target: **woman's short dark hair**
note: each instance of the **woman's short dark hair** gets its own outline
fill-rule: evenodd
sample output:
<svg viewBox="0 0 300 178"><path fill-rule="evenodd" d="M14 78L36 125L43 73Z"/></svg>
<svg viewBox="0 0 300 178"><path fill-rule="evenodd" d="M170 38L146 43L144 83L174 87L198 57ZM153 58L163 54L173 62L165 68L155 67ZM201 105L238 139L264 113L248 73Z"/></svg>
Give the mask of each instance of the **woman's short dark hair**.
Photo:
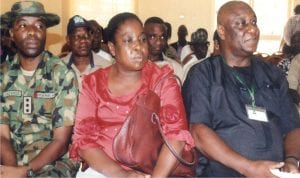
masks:
<svg viewBox="0 0 300 178"><path fill-rule="evenodd" d="M140 19L135 14L128 12L123 12L125 13L120 13L111 18L105 30L105 37L107 41L115 42L115 36L116 32L118 29L125 21L130 20L137 20L142 26L142 23Z"/></svg>

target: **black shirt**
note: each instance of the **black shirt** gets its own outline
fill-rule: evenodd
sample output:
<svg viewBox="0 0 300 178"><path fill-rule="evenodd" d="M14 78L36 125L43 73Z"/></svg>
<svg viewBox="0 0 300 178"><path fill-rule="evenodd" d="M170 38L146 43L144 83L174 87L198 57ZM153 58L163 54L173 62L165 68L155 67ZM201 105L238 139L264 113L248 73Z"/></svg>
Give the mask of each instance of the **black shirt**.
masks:
<svg viewBox="0 0 300 178"><path fill-rule="evenodd" d="M283 139L284 135L293 129L300 126L300 121L299 114L288 93L288 84L286 79L276 67L261 60L253 57L251 61L251 67L242 69L233 68L226 65L221 56L215 56L193 66L191 69L183 86L182 93L188 118L191 123L201 123L205 124L212 129L233 149L247 158L253 160L262 160L283 161ZM200 162L199 169L201 172L199 176L226 177L242 176L237 172L224 166L218 162L204 159L206 161ZM249 119L244 105L251 105L252 101L247 88L255 86L255 105L261 107L265 108L267 112L268 122L257 121ZM245 81L243 85L235 76L238 75Z"/></svg>

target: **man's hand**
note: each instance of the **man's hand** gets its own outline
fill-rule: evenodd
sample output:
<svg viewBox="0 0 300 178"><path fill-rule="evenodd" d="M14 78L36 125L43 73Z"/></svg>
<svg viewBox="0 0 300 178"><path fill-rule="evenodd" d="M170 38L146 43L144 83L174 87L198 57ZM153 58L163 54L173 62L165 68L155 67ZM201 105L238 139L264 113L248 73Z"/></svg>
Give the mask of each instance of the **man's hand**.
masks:
<svg viewBox="0 0 300 178"><path fill-rule="evenodd" d="M24 166L15 167L13 166L5 166L1 165L0 168L0 177L3 178L25 178L27 175L27 170L28 168Z"/></svg>
<svg viewBox="0 0 300 178"><path fill-rule="evenodd" d="M250 163L244 174L247 177L265 177L272 178L272 177L276 178L278 176L273 175L270 170L273 169L279 169L283 167L284 165L284 163L282 162L264 161L250 161Z"/></svg>

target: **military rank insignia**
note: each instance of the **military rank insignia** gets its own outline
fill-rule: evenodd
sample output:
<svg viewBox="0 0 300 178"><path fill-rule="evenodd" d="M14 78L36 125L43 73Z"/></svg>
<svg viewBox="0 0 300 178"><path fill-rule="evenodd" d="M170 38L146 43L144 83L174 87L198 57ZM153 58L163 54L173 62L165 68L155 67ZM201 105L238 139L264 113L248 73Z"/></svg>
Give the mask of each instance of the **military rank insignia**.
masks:
<svg viewBox="0 0 300 178"><path fill-rule="evenodd" d="M23 107L25 109L23 110L24 114L31 114L32 112L32 97L28 96L24 96L24 103L23 101L24 105Z"/></svg>

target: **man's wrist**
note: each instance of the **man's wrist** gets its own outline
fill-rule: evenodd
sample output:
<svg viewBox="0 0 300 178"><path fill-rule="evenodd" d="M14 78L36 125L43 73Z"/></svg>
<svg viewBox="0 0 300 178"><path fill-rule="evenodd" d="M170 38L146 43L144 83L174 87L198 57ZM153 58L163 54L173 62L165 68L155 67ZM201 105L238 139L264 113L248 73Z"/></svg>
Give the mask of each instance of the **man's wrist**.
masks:
<svg viewBox="0 0 300 178"><path fill-rule="evenodd" d="M249 171L250 170L252 169L253 161L249 159L243 158L245 159L240 160L236 166L232 168L234 169L239 172L239 173L243 175L247 175Z"/></svg>
<svg viewBox="0 0 300 178"><path fill-rule="evenodd" d="M29 177L35 177L35 175L32 168L30 164L28 164L26 168L27 168L26 176Z"/></svg>
<svg viewBox="0 0 300 178"><path fill-rule="evenodd" d="M285 158L285 162L293 162L297 167L298 170L300 166L300 162L299 158L298 158L294 156L286 156Z"/></svg>

